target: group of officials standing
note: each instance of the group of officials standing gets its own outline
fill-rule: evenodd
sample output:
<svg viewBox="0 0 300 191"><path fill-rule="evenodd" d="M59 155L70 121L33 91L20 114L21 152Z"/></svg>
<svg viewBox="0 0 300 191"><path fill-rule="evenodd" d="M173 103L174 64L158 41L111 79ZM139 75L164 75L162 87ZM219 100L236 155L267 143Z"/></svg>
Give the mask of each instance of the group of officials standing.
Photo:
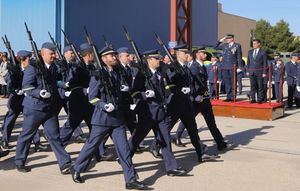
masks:
<svg viewBox="0 0 300 191"><path fill-rule="evenodd" d="M192 52L184 45L179 45L174 48L174 62L165 65L158 50L150 50L141 54L142 62L135 65L131 62L128 48L122 47L116 51L109 45L98 51L93 44L86 43L80 44L79 59L76 51L70 46L63 47L63 60L58 59L56 46L48 41L42 45L39 55L32 55L30 51L22 50L17 53L18 64L10 71L7 77L10 94L8 102L8 111L4 121L3 130L2 147L8 148L11 133L18 115L22 112L24 117L22 129L17 141L15 163L17 171L25 173L31 170L26 164L30 146L33 142L37 151L44 151L44 145L40 145L38 128L42 125L48 142L57 159L61 174L71 174L74 182L83 183L80 173L86 170L91 160L95 159L99 161L106 157L105 143L109 136L112 140L117 154L117 160L123 169L127 189L147 189L148 186L138 181L138 176L132 162L132 158L139 148L147 134L152 130L155 136L150 151L154 157L163 159L167 176L181 176L187 173L185 169L180 168L172 151L171 144L172 140L179 146L186 146L180 142L182 132L186 129L196 152L196 158L200 163L204 160L215 159L216 155L205 155L206 145L202 144L199 136L195 116L201 112L217 145L219 151L226 149L229 145L224 139L215 122L207 86L207 74L203 64L206 59L207 53L204 46ZM69 153L64 149L69 143L74 132L83 120L89 128L89 135L76 161L72 162ZM67 121L60 129L59 125L58 116L63 107L68 115ZM170 132L180 118L181 123L175 138L171 137ZM192 54L196 60L188 64L188 58ZM131 136L127 140L126 129L130 131ZM0 150L3 156L9 153Z"/></svg>

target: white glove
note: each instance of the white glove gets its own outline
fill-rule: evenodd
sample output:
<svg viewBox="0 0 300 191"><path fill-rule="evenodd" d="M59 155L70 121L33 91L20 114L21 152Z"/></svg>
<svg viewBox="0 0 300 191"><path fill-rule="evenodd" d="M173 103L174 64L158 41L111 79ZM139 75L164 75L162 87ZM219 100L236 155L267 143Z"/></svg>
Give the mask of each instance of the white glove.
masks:
<svg viewBox="0 0 300 191"><path fill-rule="evenodd" d="M131 111L135 110L136 106L136 104L130 104L130 110L133 110Z"/></svg>
<svg viewBox="0 0 300 191"><path fill-rule="evenodd" d="M297 91L300 92L300 86L296 86Z"/></svg>
<svg viewBox="0 0 300 191"><path fill-rule="evenodd" d="M104 105L104 109L108 112L111 112L115 110L115 108L113 104L111 103L106 104Z"/></svg>
<svg viewBox="0 0 300 191"><path fill-rule="evenodd" d="M203 96L199 95L195 98L196 103L197 102L202 102L203 100Z"/></svg>
<svg viewBox="0 0 300 191"><path fill-rule="evenodd" d="M275 81L270 82L273 84L275 84Z"/></svg>
<svg viewBox="0 0 300 191"><path fill-rule="evenodd" d="M217 81L217 83L221 83L221 81Z"/></svg>
<svg viewBox="0 0 300 191"><path fill-rule="evenodd" d="M145 94L147 98L151 98L155 97L155 92L152 90L147 90L145 93Z"/></svg>
<svg viewBox="0 0 300 191"><path fill-rule="evenodd" d="M44 98L47 99L45 98L50 98L51 97L51 93L49 92L46 91L48 90L41 90L40 93L40 97Z"/></svg>
<svg viewBox="0 0 300 191"><path fill-rule="evenodd" d="M72 92L71 91L67 91L63 94L67 97L69 97Z"/></svg>
<svg viewBox="0 0 300 191"><path fill-rule="evenodd" d="M189 87L184 87L180 90L185 94L189 94L190 92L191 91Z"/></svg>
<svg viewBox="0 0 300 191"><path fill-rule="evenodd" d="M123 92L128 92L129 91L129 87L125 85L121 85L120 90Z"/></svg>
<svg viewBox="0 0 300 191"><path fill-rule="evenodd" d="M22 90L15 90L16 94L19 95L23 95L24 93L24 91Z"/></svg>
<svg viewBox="0 0 300 191"><path fill-rule="evenodd" d="M249 76L249 72L246 72L246 75Z"/></svg>
<svg viewBox="0 0 300 191"><path fill-rule="evenodd" d="M69 82L66 82L65 85L67 87L69 87Z"/></svg>
<svg viewBox="0 0 300 191"><path fill-rule="evenodd" d="M89 86L86 90L87 94L89 94Z"/></svg>
<svg viewBox="0 0 300 191"><path fill-rule="evenodd" d="M239 67L237 70L237 73L242 72L242 71Z"/></svg>
<svg viewBox="0 0 300 191"><path fill-rule="evenodd" d="M226 38L226 36L223 37L223 38L219 40L219 42L223 42Z"/></svg>

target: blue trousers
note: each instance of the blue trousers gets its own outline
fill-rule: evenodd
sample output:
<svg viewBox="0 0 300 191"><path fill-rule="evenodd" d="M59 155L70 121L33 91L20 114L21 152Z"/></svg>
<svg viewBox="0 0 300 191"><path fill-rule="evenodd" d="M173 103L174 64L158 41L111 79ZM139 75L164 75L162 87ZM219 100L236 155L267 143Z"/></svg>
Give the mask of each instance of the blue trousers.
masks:
<svg viewBox="0 0 300 191"><path fill-rule="evenodd" d="M159 122L148 118L147 119L143 118L140 119L139 128L135 129L131 136L129 140L129 144L132 155L133 155L136 149L148 134L149 133L151 129L155 128L156 136L156 141L153 141L152 145L152 149L157 149L156 144L157 142L160 149L161 147L163 159L165 165L166 171L167 171L179 168L178 167L175 157L172 151L171 144L171 138L170 134L171 124L171 119L172 118L168 117L167 118Z"/></svg>
<svg viewBox="0 0 300 191"><path fill-rule="evenodd" d="M225 86L225 90L227 95L227 99L233 99L234 97L234 73L233 69L231 70L227 69L223 69L222 71L222 75L224 80Z"/></svg>
<svg viewBox="0 0 300 191"><path fill-rule="evenodd" d="M23 129L18 138L16 149L15 164L18 165L24 165L27 159L30 147L30 144L39 126L42 125L44 126L44 130L48 138L49 143L57 159L60 168L64 167L68 162L69 164L71 160L69 154L65 151L60 140L59 135L59 129L58 118L55 112L47 111L49 112L35 110L28 108L24 107L23 113L24 117Z"/></svg>
<svg viewBox="0 0 300 191"><path fill-rule="evenodd" d="M224 141L224 139L216 124L215 119L213 112L211 103L209 99L204 99L203 102L199 103L194 103L195 115L195 117L201 112L210 131L215 141L218 145L222 144ZM176 133L176 138L181 138L185 128L184 124L181 121L180 123Z"/></svg>
<svg viewBox="0 0 300 191"><path fill-rule="evenodd" d="M91 159L94 153L98 148L101 141L109 134L111 134L116 151L120 160L121 165L123 169L125 179L126 183L133 179L137 179L137 174L134 168L131 157L130 153L130 149L127 141L126 132L126 125L115 127L110 127L93 125L91 130L90 135L87 141L83 147L78 157L75 162L74 166L74 170L78 172L82 172L86 170Z"/></svg>

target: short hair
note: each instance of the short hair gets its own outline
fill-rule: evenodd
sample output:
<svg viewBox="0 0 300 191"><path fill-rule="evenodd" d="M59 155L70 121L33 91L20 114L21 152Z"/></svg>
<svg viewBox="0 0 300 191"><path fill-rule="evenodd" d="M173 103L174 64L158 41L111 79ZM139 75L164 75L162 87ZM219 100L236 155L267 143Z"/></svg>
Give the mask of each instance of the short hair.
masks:
<svg viewBox="0 0 300 191"><path fill-rule="evenodd" d="M261 42L261 40L259 39L253 39L252 42L262 43Z"/></svg>

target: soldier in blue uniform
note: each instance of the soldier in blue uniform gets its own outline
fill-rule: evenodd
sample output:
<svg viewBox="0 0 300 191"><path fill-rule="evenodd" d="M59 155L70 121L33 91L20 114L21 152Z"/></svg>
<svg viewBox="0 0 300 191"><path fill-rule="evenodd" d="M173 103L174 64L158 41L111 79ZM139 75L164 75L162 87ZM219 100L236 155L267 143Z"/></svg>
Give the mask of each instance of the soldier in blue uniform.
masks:
<svg viewBox="0 0 300 191"><path fill-rule="evenodd" d="M83 120L85 121L89 129L91 129L91 125L90 122L94 107L88 100L88 94L90 78L90 73L95 70L95 66L93 64L94 60L94 56L90 45L86 43L80 45L80 49L82 57L84 63L72 63L70 66L69 76L65 85L67 88L69 90L64 93L67 98L68 102L67 101L68 113L68 118L66 122L60 131L60 137L62 141L64 146L66 146L71 138L73 133Z"/></svg>
<svg viewBox="0 0 300 191"><path fill-rule="evenodd" d="M223 150L228 146L223 137L216 124L208 91L207 82L207 75L206 70L204 64L204 60L205 62L207 54L205 47L201 47L194 51L196 59L194 63L191 65L190 70L195 83L194 84L194 90L192 94L193 99L193 108L195 117L201 112L214 139L217 144L218 150ZM178 143L186 126L181 122L176 133L177 144Z"/></svg>
<svg viewBox="0 0 300 191"><path fill-rule="evenodd" d="M95 108L91 123L93 126L89 137L75 162L72 173L73 181L77 183L83 183L84 181L79 174L87 169L89 161L95 150L97 150L100 143L104 139L106 135L111 134L124 174L126 185L126 189L146 189L147 186L137 181L137 174L132 163L129 147L126 136L126 123L124 119L124 114L122 108L122 99L120 77L114 68L117 65L116 52L109 47L104 47L100 52L101 59L105 65L101 68L98 68L100 74L92 77L90 82L89 100L95 104Z"/></svg>
<svg viewBox="0 0 300 191"><path fill-rule="evenodd" d="M47 42L42 45L41 56L45 65L37 66L29 65L24 71L24 75L22 83L22 88L25 92L25 97L23 101L24 110L23 108L24 119L23 128L18 138L16 149L15 164L18 171L23 172L27 172L31 170L25 166L26 161L29 151L30 144L40 124L44 126L44 130L48 138L49 143L56 156L62 174L65 174L69 172L71 165L71 160L69 154L65 151L59 138L59 127L56 104L59 98L59 96L56 84L56 67L53 63L55 58L55 52L53 44Z"/></svg>
<svg viewBox="0 0 300 191"><path fill-rule="evenodd" d="M210 63L207 67L207 71L209 86L209 94L211 99L218 98L219 92L219 84L221 80L221 69L219 61L218 63L219 55L218 53L213 53L211 59L211 65Z"/></svg>
<svg viewBox="0 0 300 191"><path fill-rule="evenodd" d="M257 93L257 103L261 104L262 103L264 98L263 93L264 95L263 88L263 79L267 77L266 70L267 72L267 55L265 51L261 49L261 42L259 39L255 39L252 41L253 45L253 49L248 52L247 66L246 67L247 74L250 78L250 84L251 88L250 95L251 99L250 103L256 103L256 91Z"/></svg>
<svg viewBox="0 0 300 191"><path fill-rule="evenodd" d="M7 102L8 111L4 119L2 137L2 146L5 150L10 148L9 142L16 120L23 109L22 103L24 98L22 87L23 71L29 66L30 62L31 52L22 50L17 53L18 60L20 61L20 65L15 66L11 66L11 67L6 78L8 90L10 94L9 95L8 104ZM40 137L38 129L34 135L33 142L35 146L35 151L39 152L47 150L47 146L40 143Z"/></svg>
<svg viewBox="0 0 300 191"><path fill-rule="evenodd" d="M299 100L300 100L300 53L298 53L298 60L296 61L297 65L297 74L296 76L297 80L295 94L295 98ZM299 105L297 108L298 110L300 107Z"/></svg>
<svg viewBox="0 0 300 191"><path fill-rule="evenodd" d="M222 49L223 53L222 68L222 75L225 83L225 87L227 96L225 100L223 101L233 101L234 97L234 84L237 82L234 82L234 73L237 71L234 71L234 65L236 65L238 69L242 70L242 49L240 44L235 42L234 41L234 35L232 34L227 34L226 37L222 38L218 43L216 49L218 48L218 47ZM222 42L226 39L226 43Z"/></svg>
<svg viewBox="0 0 300 191"><path fill-rule="evenodd" d="M275 86L276 102L278 103L283 101L283 92L284 74L285 74L284 63L281 59L278 59L275 64L273 70L273 75Z"/></svg>
<svg viewBox="0 0 300 191"><path fill-rule="evenodd" d="M297 79L297 66L298 54L296 53L292 53L290 62L286 63L285 67L286 75L286 79L288 87L288 93L287 108L292 108L293 105L296 104L296 107L300 107L300 99L296 98L294 95L296 89Z"/></svg>
<svg viewBox="0 0 300 191"><path fill-rule="evenodd" d="M179 169L173 153L172 154L171 143L170 130L172 126L171 122L171 117L167 115L167 111L166 109L168 102L166 95L165 84L162 74L159 70L160 64L160 60L162 57L157 50L151 50L144 52L143 56L147 62L146 70L148 70L149 77L143 76L140 78L135 78L139 83L143 82L138 92L137 91L132 94L135 94L134 98L136 105L136 110L139 110L141 112L138 112L141 122L139 128L135 130L129 140L129 146L130 144L132 155L140 143L147 135L151 129L156 128L157 132L157 141L160 146L168 177L169 176L179 176L184 174L187 172L183 169Z"/></svg>
<svg viewBox="0 0 300 191"><path fill-rule="evenodd" d="M179 118L187 129L189 135L193 146L194 146L197 153L199 163L202 162L202 158L204 153L200 143L200 140L195 119L195 113L192 101L190 99L192 85L193 81L191 73L187 66L187 53L189 53L187 46L183 44L184 45L179 45L174 48L177 60L173 63L166 65L167 67L165 76L167 85L166 89L170 92L168 96L169 102L167 106L167 113L171 118L172 128L176 123Z"/></svg>

